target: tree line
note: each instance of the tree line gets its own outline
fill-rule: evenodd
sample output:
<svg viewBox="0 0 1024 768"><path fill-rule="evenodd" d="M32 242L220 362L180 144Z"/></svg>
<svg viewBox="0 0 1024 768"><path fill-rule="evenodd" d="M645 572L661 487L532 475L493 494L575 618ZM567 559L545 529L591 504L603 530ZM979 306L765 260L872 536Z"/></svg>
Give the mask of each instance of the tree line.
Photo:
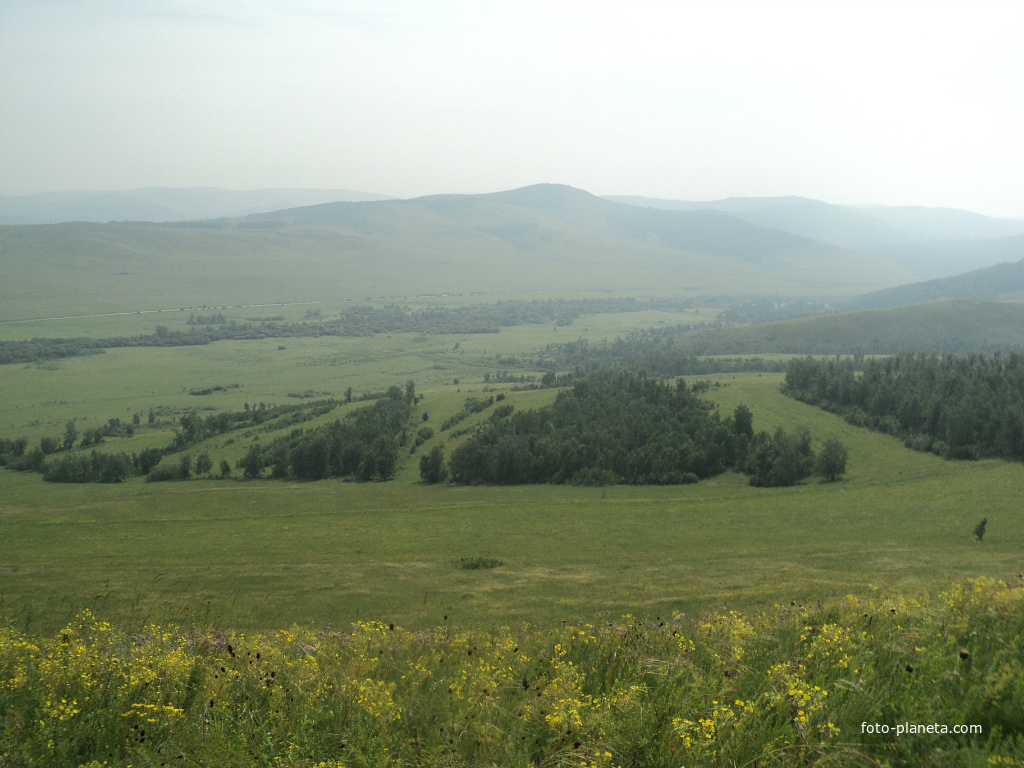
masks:
<svg viewBox="0 0 1024 768"><path fill-rule="evenodd" d="M681 378L674 385L647 375L616 369L590 375L558 395L552 406L526 411L496 410L473 436L453 451L446 466L439 446L420 458L421 478L430 483L447 479L460 484L520 484L543 483L587 485L626 484L687 484L734 469L750 473L752 485L793 485L824 466L814 457L809 434L802 430L795 438L778 429L774 435L754 434L752 413L745 405L738 406L732 416L724 418L699 396L700 386L688 387ZM836 480L845 471L844 465L825 477Z"/></svg>
<svg viewBox="0 0 1024 768"><path fill-rule="evenodd" d="M333 318L313 314L298 322L270 319L248 322L228 321L221 313L205 316L189 315L188 330L180 331L158 326L153 334L99 338L35 338L28 340L0 341L0 364L22 363L100 353L109 348L143 346L148 347L205 345L216 341L298 337L341 336L366 336L381 333L411 332L433 334L497 333L500 328L535 323L552 323L569 326L580 315L632 312L655 308L683 308L689 302L680 300L595 299L558 299L523 301L500 301L493 304L415 309L394 305L380 307L356 306L346 309Z"/></svg>
<svg viewBox="0 0 1024 768"><path fill-rule="evenodd" d="M103 424L80 431L74 419L68 420L62 435L41 437L37 445L30 448L28 437L0 438L0 466L13 470L38 472L48 482L120 482L134 476L146 476L152 480L188 479L192 473L205 474L213 469L207 454L199 454L194 462L190 456L180 456L173 464L161 463L166 456L184 451L196 444L215 436L244 429L257 428L270 422L275 429L309 420L328 413L342 401L329 399L300 405L245 404L242 411L228 411L202 417L192 408L176 418L174 438L165 447L152 447L134 453L92 451L88 454L78 450L101 444L108 437L131 437L141 425L143 414L136 412L129 423L115 417ZM156 411L150 410L148 425L157 423ZM226 472L221 466L221 475L230 475L230 466ZM346 402L353 400L349 390Z"/></svg>
<svg viewBox="0 0 1024 768"><path fill-rule="evenodd" d="M246 479L263 478L265 468L270 466L272 478L293 478L309 480L318 480L333 477L348 478L364 481L388 481L394 476L400 449L408 441L410 415L417 400L414 383L410 380L404 389L393 385L374 405L354 411L328 425L307 431L297 428L289 436L277 439L264 448L254 442L240 466Z"/></svg>
<svg viewBox="0 0 1024 768"><path fill-rule="evenodd" d="M802 359L789 362L783 389L788 395L841 415L850 423L904 438L907 446L957 460L990 457L1024 458L1024 356L1014 353L996 355L945 356L912 354L869 360L858 377L851 362L838 359Z"/></svg>
<svg viewBox="0 0 1024 768"><path fill-rule="evenodd" d="M654 328L632 332L608 341L593 343L584 338L557 344L548 344L541 352L519 358L503 358L501 362L506 367L523 367L532 370L541 370L552 375L541 381L541 386L564 386L574 380L609 367L619 367L665 377L687 376L739 372L784 372L787 362L756 357L742 357L698 356L684 350L680 345L686 335L696 329L691 325L680 325L668 328Z"/></svg>

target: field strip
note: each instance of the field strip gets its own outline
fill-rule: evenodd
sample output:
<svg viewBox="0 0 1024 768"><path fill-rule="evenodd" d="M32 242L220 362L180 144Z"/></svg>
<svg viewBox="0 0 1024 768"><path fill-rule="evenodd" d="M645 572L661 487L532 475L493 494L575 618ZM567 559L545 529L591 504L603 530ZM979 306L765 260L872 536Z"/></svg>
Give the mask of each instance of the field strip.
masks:
<svg viewBox="0 0 1024 768"><path fill-rule="evenodd" d="M286 302L228 305L209 307L170 308L162 309L151 309L95 314L71 316L60 316L0 321L0 325L23 323L51 321L57 321L139 315L146 314L194 311L253 308L269 307L298 306L310 305L324 303L320 301L306 301L302 302Z"/></svg>

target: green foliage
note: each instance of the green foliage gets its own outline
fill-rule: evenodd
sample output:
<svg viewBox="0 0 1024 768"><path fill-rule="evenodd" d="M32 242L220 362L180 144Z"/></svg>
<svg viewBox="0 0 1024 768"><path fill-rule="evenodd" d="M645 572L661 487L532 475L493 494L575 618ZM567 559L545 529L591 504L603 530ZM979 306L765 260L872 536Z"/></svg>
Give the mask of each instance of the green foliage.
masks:
<svg viewBox="0 0 1024 768"><path fill-rule="evenodd" d="M238 464L239 468L243 469L243 478L246 480L253 480L262 478L264 464L262 448L259 443L253 443L249 448L245 456Z"/></svg>
<svg viewBox="0 0 1024 768"><path fill-rule="evenodd" d="M347 308L335 318L285 322L283 318L241 322L201 322L192 316L187 330L177 331L161 325L151 334L99 338L85 337L62 338L38 337L28 340L0 341L0 364L24 363L101 353L108 349L139 347L203 346L217 341L330 336L348 337L400 332L440 334L463 334L496 333L499 328L550 322L557 317L575 318L583 314L637 312L650 307L651 303L630 299L557 299L542 301L500 301L494 304L414 309L392 305L381 307L364 306ZM193 389L192 394L205 395L235 387L220 385ZM415 396L414 389L405 393L410 400ZM661 300L657 305L672 303ZM224 321L223 315L214 316Z"/></svg>
<svg viewBox="0 0 1024 768"><path fill-rule="evenodd" d="M42 466L43 478L46 482L69 483L84 483L88 482L105 483L120 483L135 474L135 465L131 457L123 453L100 453L94 450L88 455L81 453L73 453Z"/></svg>
<svg viewBox="0 0 1024 768"><path fill-rule="evenodd" d="M792 355L899 355L917 351L963 355L980 352L1023 350L1020 327L1024 322L1024 303L966 300L932 302L893 309L881 309L823 315L737 327L706 330L680 336L672 346L678 356L787 354Z"/></svg>
<svg viewBox="0 0 1024 768"><path fill-rule="evenodd" d="M213 462L212 458L208 452L204 451L196 457L195 466L195 471L196 475L208 475L212 470L213 466Z"/></svg>
<svg viewBox="0 0 1024 768"><path fill-rule="evenodd" d="M1024 460L1024 356L1012 353L1005 357L1000 355L938 358L934 356L916 355L869 360L862 376L856 377L851 361L802 359L789 362L784 391L794 397L843 415L849 422L905 438L908 447L934 451L950 458L978 458L994 456Z"/></svg>
<svg viewBox="0 0 1024 768"><path fill-rule="evenodd" d="M444 482L447 478L447 467L444 461L443 445L436 445L429 452L421 457L419 463L419 470L421 479L428 483L439 483Z"/></svg>
<svg viewBox="0 0 1024 768"><path fill-rule="evenodd" d="M752 438L754 434L753 429L753 415L750 409L744 404L740 404L735 408L733 416L734 429L737 434L745 435L749 438Z"/></svg>
<svg viewBox="0 0 1024 768"><path fill-rule="evenodd" d="M825 441L817 459L815 470L826 482L835 482L845 475L849 452L845 445L835 438L830 438Z"/></svg>
<svg viewBox="0 0 1024 768"><path fill-rule="evenodd" d="M275 440L267 449L266 458L274 464L274 476L316 480L328 477L349 477L364 481L391 479L396 471L399 445L404 444L413 404L409 396L409 385L404 389L393 385L374 405L358 409L329 425L305 432L295 431L289 436Z"/></svg>
<svg viewBox="0 0 1024 768"><path fill-rule="evenodd" d="M718 474L737 464L741 444L732 427L710 411L708 405L687 389L682 379L675 387L640 374L612 371L579 380L572 390L560 392L553 405L536 411L518 411L507 418L491 418L482 429L453 452L448 468L454 481L461 484L484 483L510 484L543 483L608 484L615 481L631 484L677 484Z"/></svg>
<svg viewBox="0 0 1024 768"><path fill-rule="evenodd" d="M760 487L776 487L791 486L810 476L814 470L815 460L809 432L803 428L792 434L786 433L780 426L772 436L766 432L762 432L755 436L746 459L746 470L750 475L750 485Z"/></svg>
<svg viewBox="0 0 1024 768"><path fill-rule="evenodd" d="M495 558L478 556L472 557L461 557L454 563L455 567L461 570L488 570L503 566L505 564L502 560Z"/></svg>
<svg viewBox="0 0 1024 768"><path fill-rule="evenodd" d="M0 667L6 674L0 692L0 752L11 765L149 765L180 754L180 761L248 768L280 764L302 768L350 766L449 768L489 765L586 765L600 768L666 766L763 766L767 768L820 768L827 765L902 768L1019 765L1024 759L1024 595L1021 585L974 579L953 585L935 596L899 597L875 590L843 599L773 606L747 614L725 610L644 620L630 615L487 630L454 625L408 630L387 621L363 621L342 632L299 626L243 633L208 625L119 627L81 611L52 635L0 629ZM499 564L493 558L471 557L455 562L460 579L477 580Z"/></svg>
<svg viewBox="0 0 1024 768"><path fill-rule="evenodd" d="M78 433L74 420L69 419L66 423L62 446L64 450L71 450L74 446L77 439Z"/></svg>
<svg viewBox="0 0 1024 768"><path fill-rule="evenodd" d="M987 518L983 518L978 524L975 528L973 532L979 542L983 540L986 530Z"/></svg>
<svg viewBox="0 0 1024 768"><path fill-rule="evenodd" d="M495 400L494 396L490 396L485 399L474 397L467 398L462 410L445 420L442 424L441 431L445 431L455 426L467 418L488 408L494 404ZM458 379L454 382L458 385Z"/></svg>
<svg viewBox="0 0 1024 768"><path fill-rule="evenodd" d="M691 349L691 333L696 327L692 324L680 325L664 328L653 328L635 331L596 344L583 337L570 342L546 345L543 351L525 356L521 361L505 360L506 366L517 363L530 370L545 369L540 386L565 386L590 373L613 366L668 377L730 372L783 372L787 363L780 360L769 360L757 357L724 357L709 347L696 354ZM505 371L497 380L517 381ZM569 371L560 376L555 371Z"/></svg>

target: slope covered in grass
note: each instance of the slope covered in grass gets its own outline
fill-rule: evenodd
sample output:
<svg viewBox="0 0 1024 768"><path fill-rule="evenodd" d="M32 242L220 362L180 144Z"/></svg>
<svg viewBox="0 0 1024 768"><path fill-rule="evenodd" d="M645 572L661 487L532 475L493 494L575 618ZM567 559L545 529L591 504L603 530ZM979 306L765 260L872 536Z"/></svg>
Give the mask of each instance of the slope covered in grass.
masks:
<svg viewBox="0 0 1024 768"><path fill-rule="evenodd" d="M1020 349L1024 338L1024 303L971 300L946 300L890 309L864 310L697 332L680 336L674 345L677 353L691 355L768 354L772 353L829 355L840 354L897 354L909 352L921 352L941 354L1002 351Z"/></svg>
<svg viewBox="0 0 1024 768"><path fill-rule="evenodd" d="M859 258L840 248L758 226L715 212L651 211L607 201L568 187L543 185L494 195L438 196L410 200L327 204L241 218L173 224L68 224L0 227L0 268L4 276L0 321L106 312L128 312L167 308L170 295L178 307L394 297L482 292L591 292L670 295L783 292L797 294L849 295L914 279L914 274L886 260Z"/></svg>
<svg viewBox="0 0 1024 768"><path fill-rule="evenodd" d="M1023 587L990 580L972 580L930 596L904 597L875 590L834 602L774 606L751 613L674 614L648 619L602 614L591 621L481 630L450 623L414 632L372 620L340 629L300 627L245 634L224 628L159 626L114 627L83 612L53 636L0 630L0 751L19 765L199 764L307 768L379 766L573 765L640 768L697 765L945 767L1015 765L1024 757Z"/></svg>

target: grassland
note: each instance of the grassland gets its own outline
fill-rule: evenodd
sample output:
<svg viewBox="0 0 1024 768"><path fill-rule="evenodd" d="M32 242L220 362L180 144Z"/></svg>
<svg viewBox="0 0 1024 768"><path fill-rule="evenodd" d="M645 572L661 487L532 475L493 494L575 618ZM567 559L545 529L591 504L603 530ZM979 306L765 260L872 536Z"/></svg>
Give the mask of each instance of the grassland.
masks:
<svg viewBox="0 0 1024 768"><path fill-rule="evenodd" d="M1019 545L1024 527L1015 510L1024 467L998 461L954 463L908 450L891 438L852 427L836 417L780 395L777 376L729 375L710 393L725 412L742 402L753 408L756 429L805 423L819 440L836 435L850 447L850 471L844 482L785 489L754 489L735 473L686 487L431 487L420 485L413 456L392 483L194 481L156 484L136 480L115 486L59 486L42 483L37 476L0 472L3 532L3 613L18 625L51 629L83 607L133 621L197 621L264 629L296 622L344 627L357 619L393 620L407 627L431 626L444 620L487 626L515 620L542 622L591 617L601 611L654 615L842 596L875 585L899 592L930 590L969 576L1008 576L1020 569ZM458 409L465 394L430 390L420 407L434 412L432 424ZM509 394L516 407L527 407L554 396L551 390ZM465 570L456 566L464 556L501 560L495 569ZM983 516L989 519L989 536L980 545L970 531ZM244 447L211 445L215 457L243 452ZM440 433L421 450L446 437Z"/></svg>
<svg viewBox="0 0 1024 768"><path fill-rule="evenodd" d="M964 590L955 584L977 577L1012 580L1022 569L1021 465L1001 461L947 462L780 394L780 374L718 375L707 394L724 414L746 403L758 431L806 424L817 442L836 436L849 447L849 472L842 482L760 490L733 472L691 486L578 488L562 486L478 487L421 484L417 457L442 441L448 452L460 442L439 426L472 396L501 391L518 410L550 403L556 390L516 391L483 378L509 366L509 358L582 335L595 342L640 328L714 319L709 307L695 314L651 311L579 318L571 328L532 324L479 335L405 334L218 342L201 347L111 349L100 355L0 368L0 435L55 436L74 418L80 430L154 408L163 415L130 438L109 438L99 450L130 451L167 444L174 435L169 413L240 409L244 403L301 403L289 393L339 397L350 386L357 395L414 379L421 399L412 418L436 432L415 454L403 453L395 480L385 483L214 480L76 485L45 484L38 475L0 470L0 662L7 674L0 690L0 764L137 765L289 765L294 766L536 764L617 766L740 765L918 765L1015 765L1020 717L1019 590L988 582ZM146 334L158 324L183 328L188 312L1 325L0 336ZM866 738L855 729L873 718L985 722L985 740ZM267 441L287 431L270 425L193 446L233 465L254 438ZM269 313L300 320L309 306L225 310L233 320ZM239 387L196 397L189 389L236 383ZM981 518L989 520L983 543L971 535ZM460 431L487 417L486 410L457 425ZM324 422L360 405L354 402L320 418Z"/></svg>

